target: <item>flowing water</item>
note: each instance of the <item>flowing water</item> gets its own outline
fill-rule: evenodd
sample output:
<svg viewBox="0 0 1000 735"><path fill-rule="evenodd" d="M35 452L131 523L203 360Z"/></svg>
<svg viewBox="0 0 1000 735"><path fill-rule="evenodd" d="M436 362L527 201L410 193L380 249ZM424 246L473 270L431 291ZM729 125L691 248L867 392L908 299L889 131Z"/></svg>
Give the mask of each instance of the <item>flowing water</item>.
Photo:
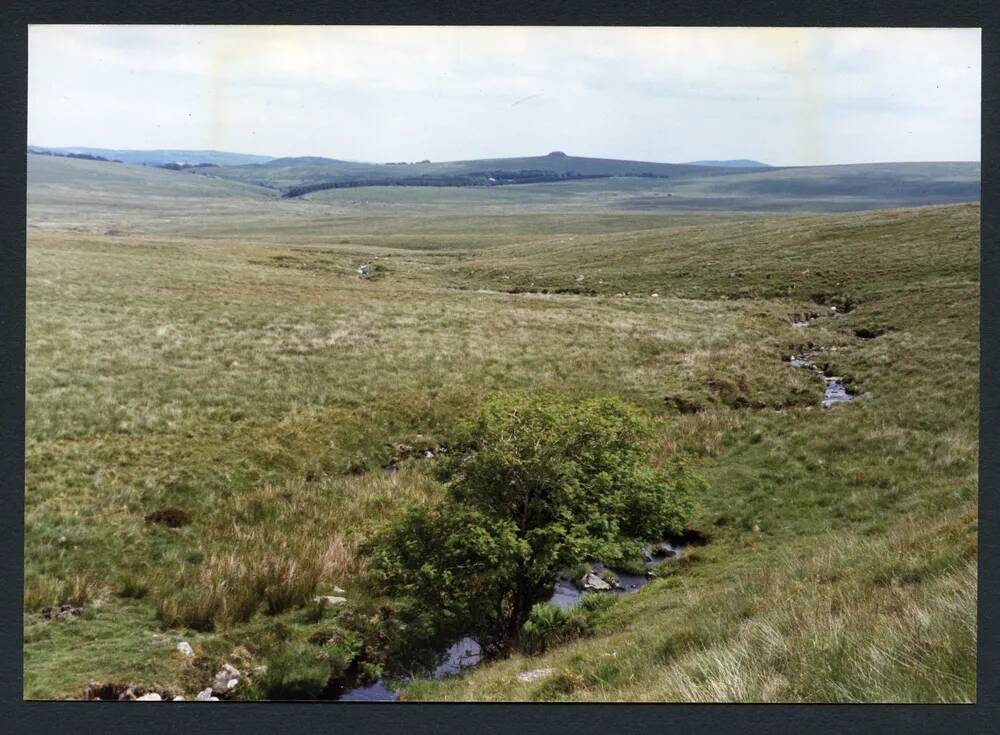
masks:
<svg viewBox="0 0 1000 735"><path fill-rule="evenodd" d="M852 401L856 397L848 391L841 377L826 375L823 370L815 365L812 359L813 353L806 352L798 356L792 356L788 361L791 366L812 369L824 382L824 398L821 405L825 409L835 404ZM801 329L807 327L811 320L793 321L791 326Z"/></svg>
<svg viewBox="0 0 1000 735"><path fill-rule="evenodd" d="M439 679L448 676L460 674L463 670L477 665L481 659L481 648L473 638L465 637L450 646L444 655L444 659L433 672L433 677ZM395 693L388 687L382 678L370 684L349 689L338 697L338 701L395 701Z"/></svg>
<svg viewBox="0 0 1000 735"><path fill-rule="evenodd" d="M461 674L464 670L478 665L482 658L480 644L470 637L465 637L450 646L444 654L443 659L432 674L435 679ZM338 701L395 701L395 695L382 678L370 684L348 689L338 697ZM562 577L556 580L554 591L549 601L563 609L570 609L579 605L583 592L568 578ZM615 572L618 582L613 589L613 593L624 594L639 592L656 574L635 575ZM677 556L686 546L681 544L676 545L664 542L658 546L657 556L646 562L647 572ZM602 563L595 563L590 566L599 577L607 569Z"/></svg>

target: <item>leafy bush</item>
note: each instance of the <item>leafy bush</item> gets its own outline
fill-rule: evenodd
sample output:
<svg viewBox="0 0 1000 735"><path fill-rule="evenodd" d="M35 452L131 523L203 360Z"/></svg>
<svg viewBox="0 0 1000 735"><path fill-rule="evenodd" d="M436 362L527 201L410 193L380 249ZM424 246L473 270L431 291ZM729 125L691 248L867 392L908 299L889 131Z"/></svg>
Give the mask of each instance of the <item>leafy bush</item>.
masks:
<svg viewBox="0 0 1000 735"><path fill-rule="evenodd" d="M579 609L587 615L588 620L603 613L612 607L618 599L617 596L604 593L587 592L582 595L580 601Z"/></svg>
<svg viewBox="0 0 1000 735"><path fill-rule="evenodd" d="M527 653L541 653L551 646L580 636L587 630L587 624L584 615L578 611L567 611L552 603L538 603L533 606L521 630L521 644Z"/></svg>
<svg viewBox="0 0 1000 735"><path fill-rule="evenodd" d="M462 445L472 450L463 457L457 451L442 461L441 477L450 483L448 498L433 507L415 505L368 545L373 575L387 593L403 599L409 618L428 636L474 635L487 652L505 652L514 646L534 604L547 598L557 571L589 558L615 560L633 556L644 542L680 532L691 511L690 494L696 482L681 464L665 472L647 466L645 444L651 429L642 415L619 400L606 398L574 401L552 394L500 395L486 402L474 420L460 431Z"/></svg>

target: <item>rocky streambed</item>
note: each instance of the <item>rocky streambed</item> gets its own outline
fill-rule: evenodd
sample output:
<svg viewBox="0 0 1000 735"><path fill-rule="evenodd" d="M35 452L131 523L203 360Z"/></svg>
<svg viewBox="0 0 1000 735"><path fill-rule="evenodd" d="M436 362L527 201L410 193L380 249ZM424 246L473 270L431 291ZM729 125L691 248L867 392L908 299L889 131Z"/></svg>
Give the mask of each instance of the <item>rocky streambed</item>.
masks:
<svg viewBox="0 0 1000 735"><path fill-rule="evenodd" d="M558 577L549 602L565 610L578 606L585 591L610 594L630 594L638 592L656 577L656 567L679 557L690 545L698 545L706 542L706 538L696 531L687 531L682 536L664 541L648 549L645 560L645 572L641 574L612 571L602 563L597 562L589 564L589 571L577 580L566 577ZM466 637L454 643L442 654L441 661L431 676L436 679L457 675L479 664L482 659L481 646L472 638ZM370 684L347 689L338 697L338 701L395 701L396 695L383 678Z"/></svg>
<svg viewBox="0 0 1000 735"><path fill-rule="evenodd" d="M824 382L824 398L821 404L824 409L836 404L850 401L854 399L856 395L846 386L844 377L834 375L829 365L818 365L815 361L816 351L806 351L801 354L790 356L787 361L791 366L796 367L810 369ZM791 326L798 329L804 329L818 317L811 316L801 320L792 320Z"/></svg>

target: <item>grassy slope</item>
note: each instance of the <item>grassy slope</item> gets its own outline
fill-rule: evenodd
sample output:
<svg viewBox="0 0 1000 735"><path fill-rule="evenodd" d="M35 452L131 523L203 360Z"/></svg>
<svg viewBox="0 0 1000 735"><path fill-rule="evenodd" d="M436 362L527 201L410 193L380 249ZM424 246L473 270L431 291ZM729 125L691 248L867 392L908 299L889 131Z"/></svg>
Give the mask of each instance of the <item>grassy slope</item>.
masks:
<svg viewBox="0 0 1000 735"><path fill-rule="evenodd" d="M724 175L728 170L712 166L645 162L570 156L562 157L536 156L462 161L415 163L392 163L382 164L351 162L317 158L281 158L266 163L246 166L230 166L211 171L212 175L283 189L294 185L343 180L361 180L387 178L417 178L423 176L450 176L481 172L487 170L538 170L589 175L617 175L645 173L675 177Z"/></svg>
<svg viewBox="0 0 1000 735"><path fill-rule="evenodd" d="M155 605L178 601L180 582L237 589L269 563L299 562L301 570L286 576L345 586L353 600L363 596L363 566L354 553L367 521L393 512L402 497L433 497L439 491L419 462L394 475L344 473L353 466L376 467L392 454L386 443L446 440L451 420L492 389L548 385L579 395L616 392L660 417L660 462L676 451L693 452L712 487L696 522L716 537L667 578L615 606L596 637L532 660L514 658L450 683L413 686L407 696L430 698L965 700L974 698L974 667L978 206L678 227L644 214L611 217L555 215L295 219L288 213L254 214L271 202L239 193L186 218L169 238L138 200L97 199L98 217L112 209L136 233L129 237L32 229L29 239L25 694L32 697L76 696L88 680L129 680L191 692L240 644L254 652L278 622L305 635L310 625L296 609L210 632L160 628ZM824 413L814 408L821 389L808 373L780 365L781 356L805 340L833 347L836 371L853 376L866 398ZM788 315L815 308L808 295L818 290L860 297L858 310L798 332L787 326ZM553 286L575 282L582 269L607 297L510 295L494 291L515 279ZM193 524L178 531L145 525L144 513L175 504L193 513ZM71 221L74 211L32 181L30 206ZM84 604L83 620L43 621L35 610L62 600ZM663 397L695 396L708 410L692 417L675 414ZM554 665L558 675L529 685L511 678L516 670ZM733 410L720 384L774 410ZM382 278L362 282L352 268L378 254ZM189 639L200 654L193 665L172 651L177 640ZM895 328L869 343L851 336L858 326ZM222 238L227 222L245 222L246 241ZM654 288L661 296L613 297L618 289L647 294ZM769 290L776 278L788 287L778 299Z"/></svg>
<svg viewBox="0 0 1000 735"><path fill-rule="evenodd" d="M459 190L398 191L399 187L326 191L307 195L312 199L331 201L426 204L439 205L442 201L458 205L499 206L530 203L535 206L584 208L597 206L636 211L675 211L682 210L835 212L973 201L979 198L980 164L969 162L892 163L783 168L752 171L739 168L649 163L575 157L536 157L402 165L383 165L317 161L309 159L281 159L265 164L196 171L188 175L205 174L282 189L319 182L468 174L489 169L542 170L623 176L649 172L669 179L623 178Z"/></svg>

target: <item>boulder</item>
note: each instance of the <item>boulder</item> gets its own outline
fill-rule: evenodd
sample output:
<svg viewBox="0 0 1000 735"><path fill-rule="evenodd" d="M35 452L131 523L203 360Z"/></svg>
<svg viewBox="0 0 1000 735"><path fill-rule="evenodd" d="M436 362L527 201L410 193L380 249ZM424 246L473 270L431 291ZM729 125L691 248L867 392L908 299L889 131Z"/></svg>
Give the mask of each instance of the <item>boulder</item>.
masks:
<svg viewBox="0 0 1000 735"><path fill-rule="evenodd" d="M155 692L143 695L137 698L135 701L162 701L161 695Z"/></svg>
<svg viewBox="0 0 1000 735"><path fill-rule="evenodd" d="M603 591L607 591L612 589L611 585L592 572L588 572L581 580L581 584L584 590Z"/></svg>
<svg viewBox="0 0 1000 735"><path fill-rule="evenodd" d="M195 654L191 646L187 641L181 641L177 643L176 649L182 654L186 657L194 657Z"/></svg>
<svg viewBox="0 0 1000 735"><path fill-rule="evenodd" d="M664 541L657 545L654 550L654 554L658 557L671 557L675 556L677 552L669 542Z"/></svg>
<svg viewBox="0 0 1000 735"><path fill-rule="evenodd" d="M218 697L213 696L213 691L211 687L209 687L197 693L197 700L202 701L219 701Z"/></svg>
<svg viewBox="0 0 1000 735"><path fill-rule="evenodd" d="M240 678L240 672L233 665L226 663L223 667L216 675L211 686L211 692L215 694L224 694L235 688L239 682Z"/></svg>
<svg viewBox="0 0 1000 735"><path fill-rule="evenodd" d="M313 601L316 602L333 606L345 603L347 599L341 596L327 595L322 595L313 597Z"/></svg>

